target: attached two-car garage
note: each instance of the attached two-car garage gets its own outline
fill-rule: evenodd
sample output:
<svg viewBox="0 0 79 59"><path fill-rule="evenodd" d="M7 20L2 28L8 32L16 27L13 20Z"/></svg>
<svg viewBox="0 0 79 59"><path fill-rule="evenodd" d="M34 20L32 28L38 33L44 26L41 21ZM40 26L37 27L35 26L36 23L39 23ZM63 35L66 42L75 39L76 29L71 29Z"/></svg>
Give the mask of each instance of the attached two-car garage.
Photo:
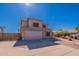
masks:
<svg viewBox="0 0 79 59"><path fill-rule="evenodd" d="M25 31L24 34L24 40L33 40L38 39L42 39L42 31Z"/></svg>

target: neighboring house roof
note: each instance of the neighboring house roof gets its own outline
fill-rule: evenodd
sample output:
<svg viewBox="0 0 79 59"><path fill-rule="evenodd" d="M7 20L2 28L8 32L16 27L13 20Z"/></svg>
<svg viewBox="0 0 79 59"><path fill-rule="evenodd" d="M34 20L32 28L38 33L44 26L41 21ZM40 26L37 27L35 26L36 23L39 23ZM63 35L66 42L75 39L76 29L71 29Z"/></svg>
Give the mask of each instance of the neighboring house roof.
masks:
<svg viewBox="0 0 79 59"><path fill-rule="evenodd" d="M70 30L66 32L73 34L71 33L75 34L78 32L75 30Z"/></svg>

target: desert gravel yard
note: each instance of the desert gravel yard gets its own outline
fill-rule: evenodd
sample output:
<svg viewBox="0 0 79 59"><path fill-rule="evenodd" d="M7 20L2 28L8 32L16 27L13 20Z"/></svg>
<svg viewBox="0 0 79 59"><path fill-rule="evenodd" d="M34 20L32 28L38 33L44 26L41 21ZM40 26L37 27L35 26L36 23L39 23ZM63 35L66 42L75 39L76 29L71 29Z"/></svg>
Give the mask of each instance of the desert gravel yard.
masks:
<svg viewBox="0 0 79 59"><path fill-rule="evenodd" d="M17 41L0 41L0 56L66 56L67 55L67 56L72 56L72 55L77 56L78 55L79 56L79 49L77 49L63 44L56 44L57 45L49 44L49 43L54 43L50 41L46 41L46 45L45 42L39 41L42 42L42 44L43 46L39 46L39 44L41 45L38 41L35 41L35 42L34 41L32 42L30 41L30 44L29 45L26 43L26 41L19 41L19 44L15 44L18 43ZM61 41L56 41L56 43L61 43ZM30 47L33 46L34 48L29 48L28 46L30 46ZM36 45L35 42L38 42L39 44ZM48 44L47 42L49 42ZM45 44L43 45L43 43ZM25 43L24 43L25 42ZM66 43L66 42L65 42ZM31 45L30 44L31 44ZM37 48L36 48L37 47Z"/></svg>

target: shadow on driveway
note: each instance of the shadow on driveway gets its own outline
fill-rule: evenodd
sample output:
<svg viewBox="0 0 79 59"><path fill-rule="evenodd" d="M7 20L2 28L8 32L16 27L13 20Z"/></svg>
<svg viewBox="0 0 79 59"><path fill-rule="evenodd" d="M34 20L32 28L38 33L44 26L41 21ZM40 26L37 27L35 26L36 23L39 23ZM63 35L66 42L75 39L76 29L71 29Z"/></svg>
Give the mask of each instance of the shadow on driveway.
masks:
<svg viewBox="0 0 79 59"><path fill-rule="evenodd" d="M54 39L47 39L35 40L28 40L30 41L24 40L20 40L16 41L16 44L15 42L14 47L26 45L29 49L33 49L45 47L49 46L58 45L60 43L55 43L59 40L52 38Z"/></svg>

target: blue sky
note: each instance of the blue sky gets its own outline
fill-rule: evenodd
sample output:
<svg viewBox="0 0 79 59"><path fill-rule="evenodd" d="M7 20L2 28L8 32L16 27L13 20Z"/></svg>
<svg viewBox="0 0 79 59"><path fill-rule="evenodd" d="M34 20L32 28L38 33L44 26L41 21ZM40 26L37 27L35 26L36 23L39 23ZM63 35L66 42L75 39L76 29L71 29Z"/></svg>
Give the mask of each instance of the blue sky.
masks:
<svg viewBox="0 0 79 59"><path fill-rule="evenodd" d="M42 4L31 4L28 6L25 4L10 4L6 3L8 4L0 4L0 26L4 26L5 27L5 31L8 32L17 32L20 26L20 20L22 19L26 19L31 16L31 17L40 19L47 23L48 23L48 27L52 29L52 30L56 30L61 29L70 30L77 26L79 26L79 4L73 3L75 4L65 4L67 3L60 4L62 3L58 4L59 3L55 4L57 3L48 4L50 3L44 4L46 3Z"/></svg>

